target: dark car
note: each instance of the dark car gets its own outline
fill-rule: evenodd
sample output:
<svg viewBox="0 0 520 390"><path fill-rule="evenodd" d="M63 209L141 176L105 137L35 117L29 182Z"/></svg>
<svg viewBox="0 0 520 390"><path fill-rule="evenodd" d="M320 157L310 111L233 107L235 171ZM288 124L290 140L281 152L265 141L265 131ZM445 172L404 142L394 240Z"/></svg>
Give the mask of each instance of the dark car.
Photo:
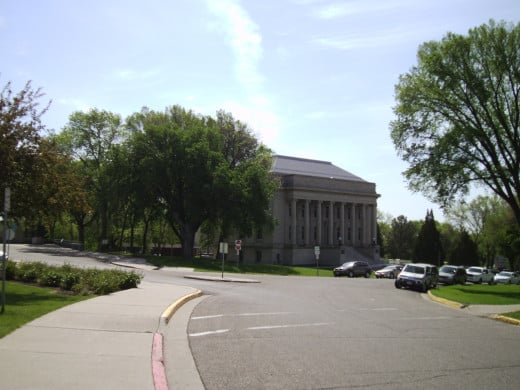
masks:
<svg viewBox="0 0 520 390"><path fill-rule="evenodd" d="M338 276L347 275L348 277L361 276L370 277L372 271L369 264L363 261L352 261L344 263L340 266L333 269L334 276Z"/></svg>
<svg viewBox="0 0 520 390"><path fill-rule="evenodd" d="M443 265L439 270L439 275L438 282L445 284L465 284L467 279L466 272L464 268L462 267L450 265Z"/></svg>

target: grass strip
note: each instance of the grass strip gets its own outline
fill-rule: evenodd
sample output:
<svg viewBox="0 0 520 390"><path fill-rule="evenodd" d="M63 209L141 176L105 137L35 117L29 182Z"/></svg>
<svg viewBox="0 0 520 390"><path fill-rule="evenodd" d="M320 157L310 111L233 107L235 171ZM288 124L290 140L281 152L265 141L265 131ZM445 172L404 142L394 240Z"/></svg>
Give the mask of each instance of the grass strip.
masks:
<svg viewBox="0 0 520 390"><path fill-rule="evenodd" d="M60 293L57 289L28 285L17 282L7 281L5 287L6 296L4 313L0 314L0 339L16 329L29 322L48 313L68 305L94 297L93 295L89 296L72 295Z"/></svg>
<svg viewBox="0 0 520 390"><path fill-rule="evenodd" d="M480 285L459 285L445 286L436 289L432 289L431 292L435 296L468 305L484 304L485 305L503 305L520 304L520 285L491 285L484 284Z"/></svg>

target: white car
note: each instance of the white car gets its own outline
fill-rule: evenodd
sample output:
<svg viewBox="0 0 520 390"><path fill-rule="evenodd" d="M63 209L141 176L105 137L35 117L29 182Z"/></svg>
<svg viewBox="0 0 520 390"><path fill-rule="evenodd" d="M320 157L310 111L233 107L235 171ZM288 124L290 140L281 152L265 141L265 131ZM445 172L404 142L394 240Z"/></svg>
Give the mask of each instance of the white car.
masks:
<svg viewBox="0 0 520 390"><path fill-rule="evenodd" d="M517 272L505 271L501 271L501 272L494 276L494 282L498 284L520 284L520 274Z"/></svg>
<svg viewBox="0 0 520 390"><path fill-rule="evenodd" d="M471 267L466 270L467 281L474 283L479 284L483 283L494 284L494 274L489 269L482 267L478 267L474 266L476 267Z"/></svg>

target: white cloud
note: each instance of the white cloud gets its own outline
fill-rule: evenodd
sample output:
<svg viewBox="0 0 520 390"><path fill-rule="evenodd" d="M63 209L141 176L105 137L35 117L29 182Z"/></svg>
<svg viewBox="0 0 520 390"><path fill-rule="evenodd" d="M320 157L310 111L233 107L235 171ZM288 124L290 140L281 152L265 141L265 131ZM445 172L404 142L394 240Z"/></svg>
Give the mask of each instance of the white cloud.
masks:
<svg viewBox="0 0 520 390"><path fill-rule="evenodd" d="M245 10L238 1L232 0L225 0L221 1L207 0L208 9L219 19L218 27L224 33L233 52L235 59L236 76L240 83L247 88L258 88L264 80L258 69L258 63L262 57L262 37L256 24L249 16Z"/></svg>
<svg viewBox="0 0 520 390"><path fill-rule="evenodd" d="M246 123L261 142L268 145L273 142L279 132L279 121L275 112L270 98L263 89L264 85L264 78L258 68L263 55L262 38L258 25L254 22L238 0L206 0L207 8L216 16L217 22L211 26L216 26L226 39L226 43L230 46L234 59L235 75L246 96L243 102L239 103L235 101L220 103L220 108L232 113L234 118Z"/></svg>
<svg viewBox="0 0 520 390"><path fill-rule="evenodd" d="M327 20L331 19L335 19L347 16L372 13L395 9L410 5L415 3L408 1L388 1L384 0L378 1L370 0L372 1L362 1L358 1L338 2L314 8L313 15L318 18Z"/></svg>
<svg viewBox="0 0 520 390"><path fill-rule="evenodd" d="M340 35L336 36L329 36L317 37L311 40L311 42L322 46L342 50L350 50L363 48L386 47L397 44L401 44L405 41L412 40L416 40L418 35L418 31L406 31L397 29L367 34L361 33Z"/></svg>

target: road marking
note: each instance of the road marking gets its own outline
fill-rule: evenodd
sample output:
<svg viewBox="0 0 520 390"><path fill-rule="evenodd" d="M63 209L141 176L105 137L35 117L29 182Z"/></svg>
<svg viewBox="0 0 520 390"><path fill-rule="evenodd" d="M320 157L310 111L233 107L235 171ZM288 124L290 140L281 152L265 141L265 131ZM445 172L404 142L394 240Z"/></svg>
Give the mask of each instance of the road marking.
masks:
<svg viewBox="0 0 520 390"><path fill-rule="evenodd" d="M439 316L435 317L410 317L395 319L396 320L401 321L420 320L441 320L458 318L460 317L457 317Z"/></svg>
<svg viewBox="0 0 520 390"><path fill-rule="evenodd" d="M206 319L217 318L224 317L224 315L220 314L218 315L201 316L197 317L191 317L192 320Z"/></svg>
<svg viewBox="0 0 520 390"><path fill-rule="evenodd" d="M218 329L220 330L210 331L197 333L193 333L187 334L191 337L198 337L203 336L216 334L220 334L224 333L229 332L229 329Z"/></svg>
<svg viewBox="0 0 520 390"><path fill-rule="evenodd" d="M192 317L191 319L193 320L210 319L214 318L231 317L237 317L258 316L277 315L294 314L294 312L258 312L256 313L247 313L229 314L225 314L227 315L222 314L203 316Z"/></svg>
<svg viewBox="0 0 520 390"><path fill-rule="evenodd" d="M247 313L237 314L237 316L254 316L271 315L275 315L290 314L294 314L294 312L266 312L264 313L261 312L257 313Z"/></svg>
<svg viewBox="0 0 520 390"><path fill-rule="evenodd" d="M288 328L305 327L320 326L324 326L332 324L330 323L311 323L307 324L294 324L280 325L260 326L246 328L249 330L264 330L271 329Z"/></svg>

